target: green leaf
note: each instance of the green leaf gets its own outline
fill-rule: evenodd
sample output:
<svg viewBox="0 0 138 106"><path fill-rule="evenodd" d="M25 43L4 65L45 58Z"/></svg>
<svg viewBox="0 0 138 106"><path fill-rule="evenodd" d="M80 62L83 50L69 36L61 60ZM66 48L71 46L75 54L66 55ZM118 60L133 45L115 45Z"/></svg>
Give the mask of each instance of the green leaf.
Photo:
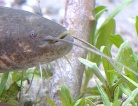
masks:
<svg viewBox="0 0 138 106"><path fill-rule="evenodd" d="M93 106L97 106L91 101L96 98L92 96L87 96L80 99L77 99L74 105L70 105L73 106L87 106L85 105Z"/></svg>
<svg viewBox="0 0 138 106"><path fill-rule="evenodd" d="M97 48L101 48L99 47L103 45L104 42L105 44L104 40L105 41L106 38L107 40L107 35L110 36L108 35L115 34L111 31L115 31L115 21L113 21L113 18L123 9L133 1L134 0L126 0L126 1L116 8L106 19L102 25L98 30L96 33L97 40L96 45ZM101 42L99 41L102 40ZM101 44L102 42L102 45Z"/></svg>
<svg viewBox="0 0 138 106"><path fill-rule="evenodd" d="M137 34L138 36L138 16L136 16L136 21L135 25Z"/></svg>
<svg viewBox="0 0 138 106"><path fill-rule="evenodd" d="M120 76L120 73L116 72L118 71L112 70L108 70L109 73L112 73L117 76Z"/></svg>
<svg viewBox="0 0 138 106"><path fill-rule="evenodd" d="M133 90L129 96L125 101L126 102L123 102L122 106L128 106L132 100L134 100L135 97L138 93L138 88L134 89L136 90Z"/></svg>
<svg viewBox="0 0 138 106"><path fill-rule="evenodd" d="M109 24L109 20L110 21L122 10L132 2L134 0L126 0L126 1L118 6L106 19L100 28L100 30L103 26L104 28L104 24L105 26L108 22ZM98 34L100 31L99 29Z"/></svg>
<svg viewBox="0 0 138 106"><path fill-rule="evenodd" d="M82 99L77 99L79 100L76 100L73 106L78 106L80 104L81 100Z"/></svg>
<svg viewBox="0 0 138 106"><path fill-rule="evenodd" d="M120 84L119 86L124 94L128 96L131 94L131 90L127 84L125 83Z"/></svg>
<svg viewBox="0 0 138 106"><path fill-rule="evenodd" d="M101 31L100 32L94 36L97 37L93 39L95 39L95 44L93 44L97 47L96 48L100 49L102 45L103 46L108 46L110 49L112 45L110 41L109 43L108 37L113 34L115 33L115 22L113 18L112 20L110 20L102 29L98 29ZM93 54L92 58L90 60L98 64L99 65L101 61L101 57L95 54Z"/></svg>
<svg viewBox="0 0 138 106"><path fill-rule="evenodd" d="M5 102L9 102L13 101L17 99L17 97L16 99L17 95L21 89L20 88L16 83L15 81L9 88L9 89L4 90L2 93L1 97L1 101Z"/></svg>
<svg viewBox="0 0 138 106"><path fill-rule="evenodd" d="M117 100L113 102L112 106L121 106L121 101Z"/></svg>
<svg viewBox="0 0 138 106"><path fill-rule="evenodd" d="M122 76L129 81L131 83L138 88L138 83L137 83L128 77L124 75Z"/></svg>
<svg viewBox="0 0 138 106"><path fill-rule="evenodd" d="M88 84L91 79L93 75L93 73L89 67L86 71L85 69L85 76L83 80L84 80L82 85L81 90L82 92L87 88Z"/></svg>
<svg viewBox="0 0 138 106"><path fill-rule="evenodd" d="M95 17L97 21L106 10L107 12L107 10L105 6L99 6L95 8L94 11Z"/></svg>
<svg viewBox="0 0 138 106"><path fill-rule="evenodd" d="M109 15L101 26L97 31L96 29L96 25L94 25L94 30L92 30L92 32L91 37L92 37L90 41L91 41L91 44L95 45L99 50L100 48L100 47L104 45L105 46L110 45L111 47L111 45L108 40L109 39L107 39L109 35L114 34L115 30L115 22L113 22L113 18L123 9L133 1L134 0L127 0L119 6ZM89 60L93 61L94 62L98 64L96 65L100 65L101 59L100 57L94 54L89 54ZM97 24L97 23L98 22L94 23Z"/></svg>
<svg viewBox="0 0 138 106"><path fill-rule="evenodd" d="M80 102L78 106L85 106L85 98L83 97Z"/></svg>
<svg viewBox="0 0 138 106"><path fill-rule="evenodd" d="M5 72L7 73L3 73L0 85L0 95L1 95L6 85L7 79L8 81L9 72Z"/></svg>
<svg viewBox="0 0 138 106"><path fill-rule="evenodd" d="M55 106L55 105L54 101L49 98L46 98L47 104L48 102L50 106Z"/></svg>
<svg viewBox="0 0 138 106"><path fill-rule="evenodd" d="M71 95L69 90L67 86L63 84L61 88L60 95L60 96L63 106L70 106L72 103Z"/></svg>
<svg viewBox="0 0 138 106"><path fill-rule="evenodd" d="M138 73L137 60L138 62L137 58L136 54L135 54L130 46L126 40L122 45L121 43L121 45L118 52L116 57L115 60L123 64L133 70L135 71L133 72L126 69L124 69L126 75L131 79L137 82L138 82L138 78L137 77L134 73L134 72L137 73ZM116 68L120 70L124 67L123 66L117 65L116 64ZM128 82L129 87L132 89L136 88L132 85L132 84Z"/></svg>
<svg viewBox="0 0 138 106"><path fill-rule="evenodd" d="M110 87L110 89L113 93L117 90L115 89L124 82L124 81L122 76L119 80L118 77L115 82L117 82L115 84ZM117 94L117 93L116 92L116 94ZM114 93L114 95L115 95L115 94Z"/></svg>
<svg viewBox="0 0 138 106"><path fill-rule="evenodd" d="M22 76L22 72L12 72L11 76L12 74L12 78L13 82L19 82L17 81L21 80Z"/></svg>
<svg viewBox="0 0 138 106"><path fill-rule="evenodd" d="M79 58L79 61L90 68L91 68L91 69L93 72L101 82L105 85L106 85L106 80L105 79L99 70L96 64L97 63L94 63L82 58Z"/></svg>
<svg viewBox="0 0 138 106"><path fill-rule="evenodd" d="M96 35L97 37L96 44L95 44L98 49L100 49L101 46L105 46L111 43L107 42L108 41L108 37L113 34L115 33L115 21L116 20L112 19L101 29L99 29L100 32Z"/></svg>
<svg viewBox="0 0 138 106"><path fill-rule="evenodd" d="M107 79L110 86L113 84L114 80L114 76L115 74L109 72L108 70L114 70L114 69L110 63L104 58L102 58L102 61L104 69L105 74ZM104 54L105 54L110 57L111 57L111 54L109 49L108 48L108 47L103 46L102 50Z"/></svg>
<svg viewBox="0 0 138 106"><path fill-rule="evenodd" d="M112 19L122 10L132 2L134 0L126 0L125 2L121 4L110 14L102 25L101 28L104 27L105 23L106 24Z"/></svg>
<svg viewBox="0 0 138 106"><path fill-rule="evenodd" d="M124 41L122 37L120 36L122 35L110 35L108 38L115 46L119 48L120 46Z"/></svg>
<svg viewBox="0 0 138 106"><path fill-rule="evenodd" d="M118 101L119 97L119 88L118 85L115 89L114 94L114 101Z"/></svg>
<svg viewBox="0 0 138 106"><path fill-rule="evenodd" d="M100 95L98 90L96 86L95 86L91 88L90 87L86 88L84 93L92 95L98 95L99 96Z"/></svg>
<svg viewBox="0 0 138 106"><path fill-rule="evenodd" d="M97 106L91 101L93 100L86 99L86 103L90 105L88 106Z"/></svg>
<svg viewBox="0 0 138 106"><path fill-rule="evenodd" d="M110 100L109 99L107 95L100 85L97 83L97 86L99 91L101 95L101 96L104 106L111 106Z"/></svg>
<svg viewBox="0 0 138 106"><path fill-rule="evenodd" d="M129 97L131 95L132 91L128 85L129 84L125 82L121 82L123 83L119 85L119 86L124 94L128 96ZM135 103L135 101L133 100L131 101L132 105L132 106L136 106ZM137 97L136 99L135 97L136 101L138 101Z"/></svg>

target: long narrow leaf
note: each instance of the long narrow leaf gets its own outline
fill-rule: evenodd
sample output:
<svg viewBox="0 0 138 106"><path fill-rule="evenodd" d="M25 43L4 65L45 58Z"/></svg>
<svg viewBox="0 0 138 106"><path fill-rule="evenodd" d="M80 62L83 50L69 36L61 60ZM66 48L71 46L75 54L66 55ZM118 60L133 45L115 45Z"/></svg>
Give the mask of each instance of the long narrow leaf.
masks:
<svg viewBox="0 0 138 106"><path fill-rule="evenodd" d="M119 6L110 14L102 25L101 28L106 24L113 18L122 10L132 2L134 0L127 0Z"/></svg>
<svg viewBox="0 0 138 106"><path fill-rule="evenodd" d="M95 16L96 20L99 19L102 14L106 11L107 11L106 7L104 6L99 6L95 8L94 11Z"/></svg>
<svg viewBox="0 0 138 106"><path fill-rule="evenodd" d="M115 100L117 101L113 102L112 106L121 106L121 102L119 100Z"/></svg>
<svg viewBox="0 0 138 106"><path fill-rule="evenodd" d="M110 86L113 84L114 80L115 74L109 72L108 70L114 70L114 69L110 63L104 58L102 58L102 61L104 69L105 74L107 79ZM107 49L109 48L104 46L102 52L103 50L103 53L110 57L111 57L111 54L109 49Z"/></svg>
<svg viewBox="0 0 138 106"><path fill-rule="evenodd" d="M128 41L126 41L122 44L121 45L118 52L116 57L115 60L119 62L132 69L136 72L138 72L137 61L137 56L134 52L132 48L128 43ZM129 75L129 78L137 82L138 80L136 74L135 74L131 72L126 69L124 69L125 71L125 73L128 77ZM120 70L124 67L122 66L116 65L116 67ZM128 87L133 87L131 83L127 84L130 86Z"/></svg>
<svg viewBox="0 0 138 106"><path fill-rule="evenodd" d="M114 101L117 101L119 98L119 87L116 87L115 91L114 89Z"/></svg>
<svg viewBox="0 0 138 106"><path fill-rule="evenodd" d="M66 85L62 85L60 93L60 96L63 106L70 106L72 102L71 95L69 90L67 86Z"/></svg>
<svg viewBox="0 0 138 106"><path fill-rule="evenodd" d="M134 100L135 97L138 93L138 88L134 89L136 90L133 90L129 96L122 105L123 106L128 106L131 101Z"/></svg>
<svg viewBox="0 0 138 106"><path fill-rule="evenodd" d="M106 80L105 79L99 70L95 63L91 62L88 60L81 58L79 58L79 61L85 65L92 69L93 72L101 82L105 85L106 85Z"/></svg>
<svg viewBox="0 0 138 106"><path fill-rule="evenodd" d="M110 20L102 29L98 29L101 31L97 34L96 33L94 40L95 38L95 44L93 44L97 47L96 48L100 49L102 45L103 46L108 46L110 50L110 47L111 49L112 44L108 39L109 36L115 33L115 24L116 24L114 19ZM92 59L91 57L91 61L95 62L95 64L96 62L98 66L99 65L101 61L101 57L97 55L93 54Z"/></svg>
<svg viewBox="0 0 138 106"><path fill-rule="evenodd" d="M8 81L9 72L5 72L7 73L3 73L2 78L0 85L0 95L1 95L6 85L7 79Z"/></svg>
<svg viewBox="0 0 138 106"><path fill-rule="evenodd" d="M97 83L97 86L99 91L101 95L104 106L111 106L110 100L109 99L107 95L100 85Z"/></svg>
<svg viewBox="0 0 138 106"><path fill-rule="evenodd" d="M138 16L136 16L136 21L135 25L137 34L138 36Z"/></svg>
<svg viewBox="0 0 138 106"><path fill-rule="evenodd" d="M115 46L119 48L120 46L124 41L122 37L120 37L122 36L118 34L116 35L110 35L108 38Z"/></svg>
<svg viewBox="0 0 138 106"><path fill-rule="evenodd" d="M46 98L47 104L48 102L50 106L55 106L54 100L53 102L50 98Z"/></svg>
<svg viewBox="0 0 138 106"><path fill-rule="evenodd" d="M91 100L87 99L86 98L86 103L90 105L88 106L96 106Z"/></svg>
<svg viewBox="0 0 138 106"><path fill-rule="evenodd" d="M128 77L124 75L122 76L135 86L138 87L138 83L137 83Z"/></svg>
<svg viewBox="0 0 138 106"><path fill-rule="evenodd" d="M78 105L75 104L75 106L85 106L85 98L84 97L81 99L80 100L78 103Z"/></svg>
<svg viewBox="0 0 138 106"><path fill-rule="evenodd" d="M125 95L129 96L131 94L131 90L126 83L123 83L119 85L119 86Z"/></svg>

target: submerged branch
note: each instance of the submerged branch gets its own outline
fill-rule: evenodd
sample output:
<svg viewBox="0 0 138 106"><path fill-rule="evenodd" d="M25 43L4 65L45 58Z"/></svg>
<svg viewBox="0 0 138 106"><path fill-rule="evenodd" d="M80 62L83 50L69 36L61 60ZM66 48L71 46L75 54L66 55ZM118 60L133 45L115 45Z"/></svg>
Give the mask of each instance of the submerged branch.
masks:
<svg viewBox="0 0 138 106"><path fill-rule="evenodd" d="M71 65L70 65L66 59L62 59L59 61L58 62L59 65L55 67L56 70L53 76L52 83L51 92L51 96L55 102L56 104L56 106L60 106L59 95L58 97L57 92L60 88L63 83L67 85L69 88L71 92L73 98L75 98L79 95L81 86L83 73L84 69L84 65L81 64L78 60L79 56L80 57L86 58L87 54L87 51L81 48L77 47L74 46L72 50L67 56L68 60L70 61ZM69 30L70 33L76 37L80 38L86 41L89 41L89 39L91 32L93 21L94 20L92 10L93 12L94 6L94 0L67 0L66 5L66 10L64 23L65 27ZM81 43L75 40L74 42L80 44L81 46Z"/></svg>

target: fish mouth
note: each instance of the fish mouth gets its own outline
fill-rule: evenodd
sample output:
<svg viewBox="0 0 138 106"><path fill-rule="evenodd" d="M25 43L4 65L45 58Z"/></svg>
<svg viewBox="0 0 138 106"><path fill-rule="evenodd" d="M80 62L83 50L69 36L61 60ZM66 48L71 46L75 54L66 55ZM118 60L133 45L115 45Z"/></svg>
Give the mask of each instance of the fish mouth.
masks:
<svg viewBox="0 0 138 106"><path fill-rule="evenodd" d="M67 45L68 43L68 46L72 46L71 42L75 41L74 40L73 37L68 33L66 32L57 37L56 38L51 36L46 36L43 40L39 41L38 47L41 48L42 48L49 46L53 46L51 45L56 46L63 45L63 44Z"/></svg>
<svg viewBox="0 0 138 106"><path fill-rule="evenodd" d="M73 37L70 35L66 33L65 33L61 35L56 38L54 38L50 36L48 38L48 35L45 39L44 38L42 42L41 40L39 45L37 45L39 48L39 52L40 52L43 54L39 57L42 57L41 62L43 61L46 62L50 62L55 60L64 56L70 52L73 46L72 42L74 41ZM46 60L45 58L46 56Z"/></svg>
<svg viewBox="0 0 138 106"><path fill-rule="evenodd" d="M53 43L64 42L68 41L66 42L73 42L74 40L72 36L70 35L68 35L70 34L66 32L62 34L56 38L49 38L49 43L51 43L52 44Z"/></svg>

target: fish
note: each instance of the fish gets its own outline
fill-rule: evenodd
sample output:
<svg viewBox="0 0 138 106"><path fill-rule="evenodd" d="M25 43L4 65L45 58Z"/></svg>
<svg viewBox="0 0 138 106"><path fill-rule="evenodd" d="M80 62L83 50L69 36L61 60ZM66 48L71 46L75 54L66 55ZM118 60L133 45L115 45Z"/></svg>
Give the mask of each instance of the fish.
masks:
<svg viewBox="0 0 138 106"><path fill-rule="evenodd" d="M59 24L43 17L39 15L31 13L26 11L4 7L0 7L0 73L13 71L17 71L27 69L35 66L39 66L40 63L45 64L60 58L64 56L70 52L73 46L71 43L59 41L57 40L47 40L49 39L56 38L69 41L72 42L74 41L73 37L68 33L66 28Z"/></svg>
<svg viewBox="0 0 138 106"><path fill-rule="evenodd" d="M12 105L4 103L5 102L0 102L0 106L12 106Z"/></svg>

